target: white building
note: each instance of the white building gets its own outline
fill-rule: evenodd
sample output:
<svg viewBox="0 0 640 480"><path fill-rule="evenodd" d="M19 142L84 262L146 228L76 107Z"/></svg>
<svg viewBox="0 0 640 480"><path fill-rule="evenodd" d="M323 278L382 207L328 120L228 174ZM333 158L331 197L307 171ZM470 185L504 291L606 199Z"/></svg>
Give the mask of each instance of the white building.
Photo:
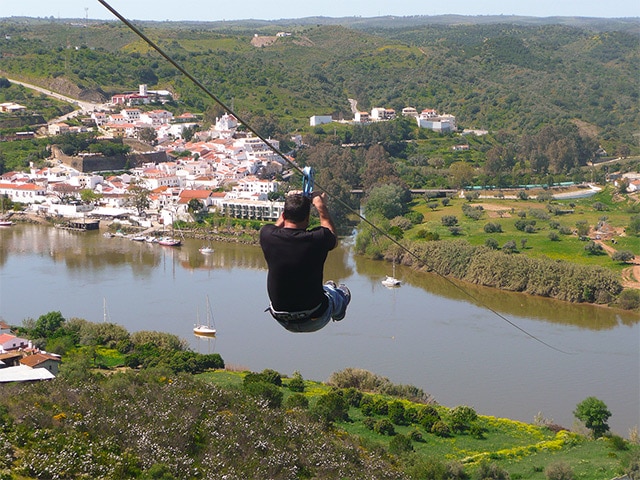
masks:
<svg viewBox="0 0 640 480"><path fill-rule="evenodd" d="M327 116L318 115L310 117L310 126L317 126L323 124L331 123L333 121L332 116Z"/></svg>
<svg viewBox="0 0 640 480"><path fill-rule="evenodd" d="M376 107L371 110L371 114L370 118L375 121L379 121L390 120L396 117L395 110L391 109Z"/></svg>
<svg viewBox="0 0 640 480"><path fill-rule="evenodd" d="M355 122L360 123L366 123L370 121L370 116L368 112L356 112L354 119Z"/></svg>

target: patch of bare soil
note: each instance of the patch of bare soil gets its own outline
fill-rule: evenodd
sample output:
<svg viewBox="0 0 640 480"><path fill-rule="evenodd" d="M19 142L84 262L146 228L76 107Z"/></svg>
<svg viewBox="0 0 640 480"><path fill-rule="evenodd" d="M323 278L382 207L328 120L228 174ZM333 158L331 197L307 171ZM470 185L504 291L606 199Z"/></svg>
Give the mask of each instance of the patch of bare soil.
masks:
<svg viewBox="0 0 640 480"><path fill-rule="evenodd" d="M475 207L482 207L484 211L486 211L488 217L495 218L499 217L502 218L507 218L511 217L510 210L511 209L507 209L503 206L492 204L475 203L470 206Z"/></svg>
<svg viewBox="0 0 640 480"><path fill-rule="evenodd" d="M254 47L262 48L271 45L277 41L277 37L275 36L259 36L257 35L252 38L251 43Z"/></svg>

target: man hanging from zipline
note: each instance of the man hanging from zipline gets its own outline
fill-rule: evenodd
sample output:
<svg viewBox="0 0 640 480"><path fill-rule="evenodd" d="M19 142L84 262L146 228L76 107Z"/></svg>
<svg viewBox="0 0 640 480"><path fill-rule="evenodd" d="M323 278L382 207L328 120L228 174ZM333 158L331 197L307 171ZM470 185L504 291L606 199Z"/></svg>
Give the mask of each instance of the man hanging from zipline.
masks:
<svg viewBox="0 0 640 480"><path fill-rule="evenodd" d="M339 321L344 318L351 296L349 289L343 284L336 286L335 282L329 281L323 284L323 271L328 252L337 246L337 238L333 222L326 205L326 193L311 192L305 183L303 193L291 193L285 198L284 211L275 224L264 225L260 232L260 243L268 266L267 289L271 303L268 309L273 317L286 329L293 332L314 332L326 326L330 320ZM308 230L311 204L317 209L321 226Z"/></svg>

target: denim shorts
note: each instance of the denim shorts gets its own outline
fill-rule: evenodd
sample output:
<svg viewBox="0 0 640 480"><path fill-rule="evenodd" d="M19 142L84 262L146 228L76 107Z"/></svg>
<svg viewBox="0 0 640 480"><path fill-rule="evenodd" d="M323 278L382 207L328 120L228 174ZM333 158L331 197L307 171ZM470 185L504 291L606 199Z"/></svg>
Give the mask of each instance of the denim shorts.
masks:
<svg viewBox="0 0 640 480"><path fill-rule="evenodd" d="M315 332L327 325L332 318L334 312L340 312L346 299L343 292L329 285L323 285L324 292L328 299L328 305L325 311L316 316L314 309L310 310L311 316L300 315L301 318L296 318L298 313L306 313L304 312L276 312L270 307L267 309L278 322L286 329L292 332L301 333ZM291 319L285 319L287 315L293 316Z"/></svg>

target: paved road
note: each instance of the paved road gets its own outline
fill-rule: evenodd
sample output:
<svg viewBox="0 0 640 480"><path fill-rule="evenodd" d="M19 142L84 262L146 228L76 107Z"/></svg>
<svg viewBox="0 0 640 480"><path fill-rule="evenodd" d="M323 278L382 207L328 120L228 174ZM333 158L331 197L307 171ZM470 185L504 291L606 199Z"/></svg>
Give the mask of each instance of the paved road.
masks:
<svg viewBox="0 0 640 480"><path fill-rule="evenodd" d="M83 101L66 96L38 86L12 79L7 79L12 83L21 85L27 88L31 89L60 100L70 103L81 108L61 117L51 121L54 122L58 122L75 116L81 113L89 113L97 110L101 110L105 108L103 104L99 104L90 102Z"/></svg>

